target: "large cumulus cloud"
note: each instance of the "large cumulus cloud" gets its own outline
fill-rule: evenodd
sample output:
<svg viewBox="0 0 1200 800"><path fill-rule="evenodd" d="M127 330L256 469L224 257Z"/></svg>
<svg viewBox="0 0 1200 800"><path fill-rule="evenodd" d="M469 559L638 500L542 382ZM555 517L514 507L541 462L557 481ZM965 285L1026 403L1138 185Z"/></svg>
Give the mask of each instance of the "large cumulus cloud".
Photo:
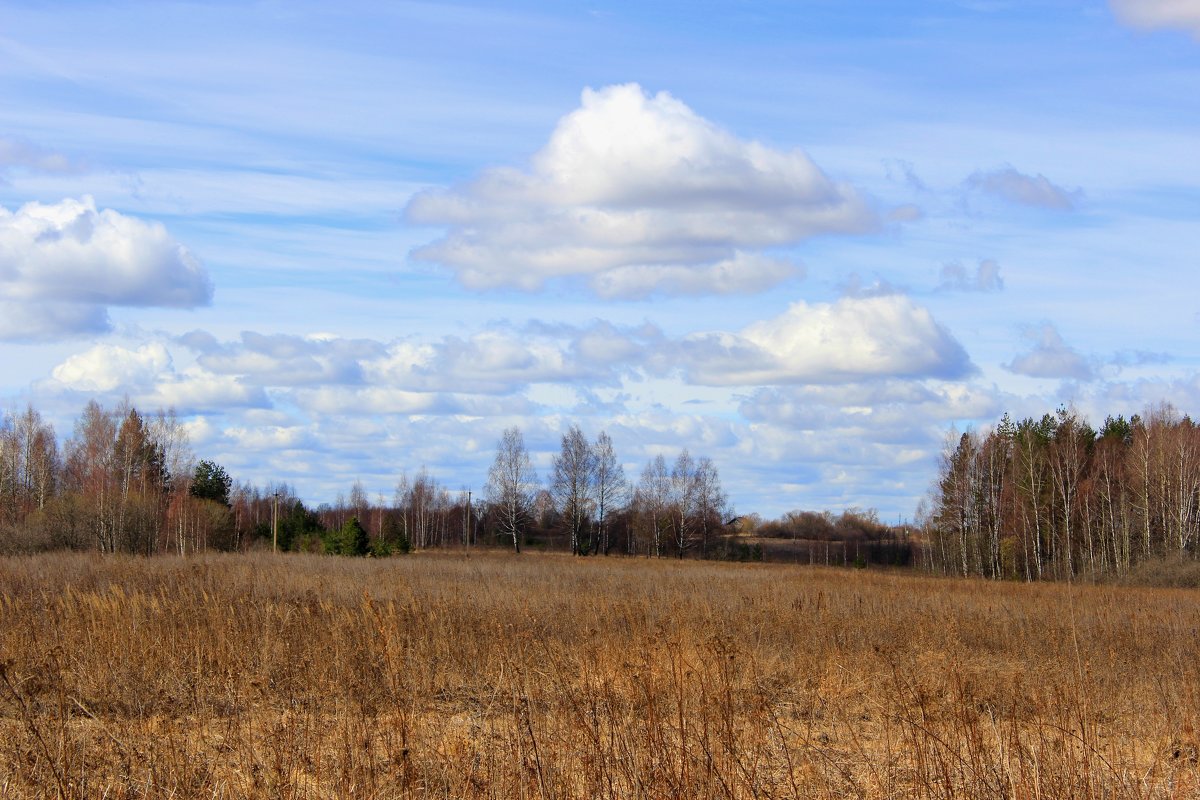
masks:
<svg viewBox="0 0 1200 800"><path fill-rule="evenodd" d="M406 209L413 222L449 227L446 236L413 252L415 258L450 267L469 288L508 286L534 291L553 278L583 278L598 295L610 298L759 291L799 273L797 265L765 253L768 248L790 245L817 234L862 232L876 227L877 217L856 189L831 179L801 150L781 151L737 137L700 116L668 93L647 94L636 84L583 91L581 107L561 119L546 145L534 155L528 169L495 168L464 187L419 193Z"/></svg>
<svg viewBox="0 0 1200 800"><path fill-rule="evenodd" d="M50 339L63 336L104 331L110 327L107 310L110 306L147 306L190 308L209 303L213 288L204 267L158 223L142 221L111 210L98 210L90 197L79 200L68 199L56 204L30 203L13 212L0 206L0 339L17 340Z"/></svg>

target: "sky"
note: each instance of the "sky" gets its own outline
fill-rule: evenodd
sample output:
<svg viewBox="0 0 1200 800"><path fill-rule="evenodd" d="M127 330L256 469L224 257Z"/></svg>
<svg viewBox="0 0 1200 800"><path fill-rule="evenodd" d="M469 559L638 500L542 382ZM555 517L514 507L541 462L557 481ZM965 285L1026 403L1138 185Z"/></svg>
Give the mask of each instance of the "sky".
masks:
<svg viewBox="0 0 1200 800"><path fill-rule="evenodd" d="M843 0L542 3L0 2L0 408L16 412L32 402L66 439L87 400L177 411L196 454L257 485L287 481L310 503L330 502L360 480L370 496L389 498L401 474L425 468L447 488L481 490L503 429L517 424L544 478L568 426L609 433L631 479L657 454L710 456L738 513L875 508L885 521L911 518L936 479L940 454L955 432L1070 407L1094 422L1169 402L1183 414L1200 411L1200 285L1200 0Z"/></svg>

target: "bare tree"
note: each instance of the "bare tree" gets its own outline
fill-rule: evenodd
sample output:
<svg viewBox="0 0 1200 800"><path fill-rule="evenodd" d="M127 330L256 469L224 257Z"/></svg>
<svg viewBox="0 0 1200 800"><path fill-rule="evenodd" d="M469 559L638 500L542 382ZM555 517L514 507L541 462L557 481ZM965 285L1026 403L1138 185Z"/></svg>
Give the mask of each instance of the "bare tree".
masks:
<svg viewBox="0 0 1200 800"><path fill-rule="evenodd" d="M433 545L438 528L436 514L439 495L442 490L435 479L423 465L411 484L406 477L402 477L402 483L397 488L397 502L402 506L405 533L414 548L423 549Z"/></svg>
<svg viewBox="0 0 1200 800"><path fill-rule="evenodd" d="M1017 515L1023 535L1024 567L1026 578L1040 580L1043 576L1044 546L1049 515L1047 509L1050 480L1047 452L1053 432L1053 418L1046 414L1041 421L1026 419L1017 424L1014 436L1012 454L1013 485L1017 502Z"/></svg>
<svg viewBox="0 0 1200 800"><path fill-rule="evenodd" d="M1134 521L1132 510L1133 505L1128 484L1128 460L1125 455L1129 445L1124 437L1125 431L1123 418L1115 421L1110 418L1106 424L1104 433L1097 442L1094 463L1096 467L1094 478L1102 523L1100 534L1102 543L1102 558L1118 576L1128 572L1133 554L1132 542Z"/></svg>
<svg viewBox="0 0 1200 800"><path fill-rule="evenodd" d="M190 447L187 431L179 421L174 408L164 412L160 410L149 422L150 437L162 448L167 494L162 497L162 514L164 518L159 545L160 549L178 548L180 555L185 552L185 530L187 526L186 516L192 505L189 501L191 483L195 473L196 459ZM241 530L238 526L246 520L235 515L235 544L240 545Z"/></svg>
<svg viewBox="0 0 1200 800"><path fill-rule="evenodd" d="M728 507L728 499L721 485L718 469L709 457L702 457L698 463L694 475L696 524L701 547L701 557L707 557L710 539L714 530L720 529Z"/></svg>
<svg viewBox="0 0 1200 800"><path fill-rule="evenodd" d="M10 414L6 413L0 419L0 522L16 522L19 515L20 481L20 447Z"/></svg>
<svg viewBox="0 0 1200 800"><path fill-rule="evenodd" d="M1194 550L1200 523L1200 431L1190 419L1185 417L1173 426L1164 444L1163 467L1168 479L1165 484L1163 521L1165 537L1169 543L1169 547L1182 555Z"/></svg>
<svg viewBox="0 0 1200 800"><path fill-rule="evenodd" d="M537 478L519 428L515 426L505 430L498 444L496 457L490 469L486 491L489 501L497 507L501 534L512 537L515 552L519 553L522 533L530 518Z"/></svg>
<svg viewBox="0 0 1200 800"><path fill-rule="evenodd" d="M607 555L611 546L608 519L609 515L627 502L628 487L623 468L617 460L612 441L608 434L602 431L598 436L592 450L594 457L594 496L597 526L597 550Z"/></svg>
<svg viewBox="0 0 1200 800"><path fill-rule="evenodd" d="M354 515L360 520L366 520L368 511L370 510L370 502L361 479L356 479L351 489L348 502L350 507L354 510Z"/></svg>
<svg viewBox="0 0 1200 800"><path fill-rule="evenodd" d="M117 537L114 511L116 490L113 467L115 460L114 448L117 432L113 420L97 402L89 401L75 426L74 436L68 444L68 470L73 484L85 499L89 517L88 526L92 531L101 552L110 553L116 550Z"/></svg>
<svg viewBox="0 0 1200 800"><path fill-rule="evenodd" d="M17 421L17 430L22 442L24 469L24 487L27 494L27 502L38 510L44 510L46 503L54 489L55 476L60 469L56 438L53 427L44 421L39 413L30 404L26 411Z"/></svg>
<svg viewBox="0 0 1200 800"><path fill-rule="evenodd" d="M663 455L660 453L646 465L634 494L634 503L637 513L637 527L648 540L648 552L656 557L662 556L662 534L665 526L670 524L670 476ZM633 552L634 544L631 539L629 552Z"/></svg>
<svg viewBox="0 0 1200 800"><path fill-rule="evenodd" d="M592 545L590 538L584 542L586 530L590 526L593 501L592 492L596 461L595 456L579 425L572 425L562 438L560 454L554 458L551 491L557 508L568 528L572 555L587 555Z"/></svg>
<svg viewBox="0 0 1200 800"><path fill-rule="evenodd" d="M1060 577L1072 579L1077 570L1074 553L1077 546L1074 526L1078 513L1078 494L1087 464L1087 450L1094 438L1094 432L1085 424L1080 422L1076 414L1065 409L1059 409L1058 423L1048 451L1051 477L1059 516L1060 568L1065 571Z"/></svg>
<svg viewBox="0 0 1200 800"><path fill-rule="evenodd" d="M670 522L673 532L678 558L683 558L685 553L694 544L694 513L696 501L696 472L695 463L686 447L681 451L672 468L669 483Z"/></svg>

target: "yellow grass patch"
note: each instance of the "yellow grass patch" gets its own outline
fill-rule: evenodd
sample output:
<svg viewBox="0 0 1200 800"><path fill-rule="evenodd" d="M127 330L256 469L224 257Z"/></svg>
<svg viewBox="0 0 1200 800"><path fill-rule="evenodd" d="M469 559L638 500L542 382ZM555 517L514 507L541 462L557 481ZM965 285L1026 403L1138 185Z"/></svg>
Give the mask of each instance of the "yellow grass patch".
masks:
<svg viewBox="0 0 1200 800"><path fill-rule="evenodd" d="M1192 592L988 583L817 568L483 553L466 555L429 554L379 561L292 555L135 559L62 554L0 560L0 797L309 798L660 798L841 797L1184 798L1198 792L1197 727L1200 723L1200 604Z"/></svg>

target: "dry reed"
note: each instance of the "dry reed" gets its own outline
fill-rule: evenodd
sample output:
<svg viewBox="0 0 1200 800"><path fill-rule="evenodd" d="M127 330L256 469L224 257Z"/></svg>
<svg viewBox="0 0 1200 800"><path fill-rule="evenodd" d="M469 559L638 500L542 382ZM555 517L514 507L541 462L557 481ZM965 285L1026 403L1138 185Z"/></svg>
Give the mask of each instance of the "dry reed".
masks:
<svg viewBox="0 0 1200 800"><path fill-rule="evenodd" d="M1183 591L941 580L870 571L511 554L427 555L376 561L290 555L136 559L59 554L0 560L0 797L143 798L770 798L1178 798L1200 796L1196 727L1200 722L1200 603Z"/></svg>

